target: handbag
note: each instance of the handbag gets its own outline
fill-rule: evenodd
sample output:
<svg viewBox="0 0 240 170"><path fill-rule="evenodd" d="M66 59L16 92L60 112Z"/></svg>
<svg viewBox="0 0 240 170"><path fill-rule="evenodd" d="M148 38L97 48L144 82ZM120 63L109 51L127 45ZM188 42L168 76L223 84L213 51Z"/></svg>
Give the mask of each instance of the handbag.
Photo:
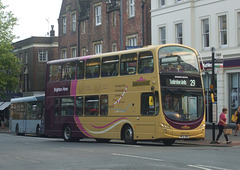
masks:
<svg viewBox="0 0 240 170"><path fill-rule="evenodd" d="M224 135L231 135L232 133L232 129L228 127L224 128L223 131Z"/></svg>
<svg viewBox="0 0 240 170"><path fill-rule="evenodd" d="M233 121L231 122L236 122L238 118L238 116L235 116L233 113L231 120Z"/></svg>

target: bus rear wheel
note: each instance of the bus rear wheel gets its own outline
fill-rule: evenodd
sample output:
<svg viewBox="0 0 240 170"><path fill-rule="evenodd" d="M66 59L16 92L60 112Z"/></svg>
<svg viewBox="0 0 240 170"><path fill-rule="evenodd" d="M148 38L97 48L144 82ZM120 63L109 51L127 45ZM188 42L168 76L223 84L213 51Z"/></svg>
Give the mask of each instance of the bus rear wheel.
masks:
<svg viewBox="0 0 240 170"><path fill-rule="evenodd" d="M64 127L63 130L63 137L64 141L68 142L72 141L72 133L71 129L68 125Z"/></svg>
<svg viewBox="0 0 240 170"><path fill-rule="evenodd" d="M126 144L136 144L136 141L132 138L134 137L134 133L132 127L129 125L127 125L124 129L124 133L123 131L124 135L124 140Z"/></svg>
<svg viewBox="0 0 240 170"><path fill-rule="evenodd" d="M163 139L162 141L165 146L170 146L174 144L175 142L175 140L173 139Z"/></svg>

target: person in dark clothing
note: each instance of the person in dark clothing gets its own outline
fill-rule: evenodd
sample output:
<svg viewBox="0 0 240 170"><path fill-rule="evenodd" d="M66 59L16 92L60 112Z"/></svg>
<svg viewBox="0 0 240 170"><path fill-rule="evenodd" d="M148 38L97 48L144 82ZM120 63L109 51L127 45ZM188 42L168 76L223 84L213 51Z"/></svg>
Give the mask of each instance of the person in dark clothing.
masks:
<svg viewBox="0 0 240 170"><path fill-rule="evenodd" d="M237 127L236 128L234 136L237 136L237 131L239 130L240 132L240 106L238 106L238 108L234 115L235 116L236 124ZM237 116L237 120L236 118Z"/></svg>
<svg viewBox="0 0 240 170"><path fill-rule="evenodd" d="M4 125L5 121L4 113L5 112L1 111L1 116L0 114L1 118L0 116L1 120L1 125L2 129L4 129Z"/></svg>

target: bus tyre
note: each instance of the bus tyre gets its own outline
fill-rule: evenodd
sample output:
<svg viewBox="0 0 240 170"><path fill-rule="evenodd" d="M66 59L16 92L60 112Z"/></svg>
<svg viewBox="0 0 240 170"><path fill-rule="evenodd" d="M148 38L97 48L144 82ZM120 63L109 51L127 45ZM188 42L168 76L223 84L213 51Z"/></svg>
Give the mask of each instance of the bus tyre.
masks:
<svg viewBox="0 0 240 170"><path fill-rule="evenodd" d="M170 146L174 144L175 142L175 140L173 139L166 139L162 140L162 141L165 146Z"/></svg>
<svg viewBox="0 0 240 170"><path fill-rule="evenodd" d="M133 139L134 135L132 127L129 125L127 125L124 129L124 140L126 144L136 144L136 141Z"/></svg>
<svg viewBox="0 0 240 170"><path fill-rule="evenodd" d="M36 136L39 137L40 135L40 127L41 126L37 125L36 130Z"/></svg>
<svg viewBox="0 0 240 170"><path fill-rule="evenodd" d="M19 125L17 123L15 130L16 135L20 135L19 130Z"/></svg>
<svg viewBox="0 0 240 170"><path fill-rule="evenodd" d="M64 127L63 130L63 137L64 141L68 142L72 141L72 133L71 129L68 125Z"/></svg>

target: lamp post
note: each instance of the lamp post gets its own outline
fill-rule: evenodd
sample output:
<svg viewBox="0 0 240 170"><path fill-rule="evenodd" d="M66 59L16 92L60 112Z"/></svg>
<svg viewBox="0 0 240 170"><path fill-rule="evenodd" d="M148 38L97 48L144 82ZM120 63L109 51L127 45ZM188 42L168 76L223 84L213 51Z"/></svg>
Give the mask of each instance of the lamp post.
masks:
<svg viewBox="0 0 240 170"><path fill-rule="evenodd" d="M215 86L215 79L214 81L215 77L214 78L215 74L215 58L214 60L215 52L215 48L213 47L211 48L212 56L212 80L211 87L210 87L212 91L211 93L212 101L212 110L211 108L212 112L211 110L212 114L212 142L210 143L215 143L215 124L214 119L215 121L213 112L214 106L214 96L215 90L214 92Z"/></svg>

